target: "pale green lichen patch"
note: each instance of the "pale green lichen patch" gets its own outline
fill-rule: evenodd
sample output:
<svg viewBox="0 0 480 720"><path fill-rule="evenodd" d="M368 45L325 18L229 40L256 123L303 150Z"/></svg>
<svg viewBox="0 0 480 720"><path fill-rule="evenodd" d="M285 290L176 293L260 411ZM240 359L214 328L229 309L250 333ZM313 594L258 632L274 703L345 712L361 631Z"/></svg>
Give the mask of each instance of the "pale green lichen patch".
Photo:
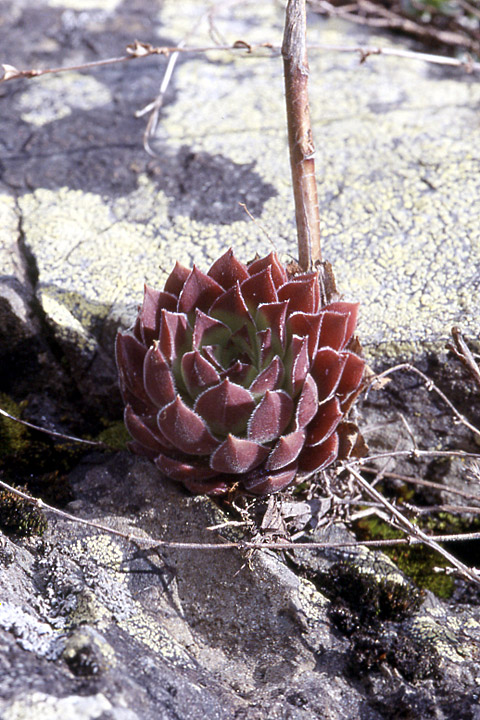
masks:
<svg viewBox="0 0 480 720"><path fill-rule="evenodd" d="M480 142L477 108L480 101L480 87L460 74L457 79L431 71L425 64L387 57L371 58L361 66L356 55L310 52L310 90L313 127L317 146L317 170L325 258L333 263L339 287L347 299L361 301L359 333L368 354L412 356L443 344L454 324L473 337L480 336L480 228L477 199L480 193L480 165L474 149ZM152 180L141 175L136 190L118 200L64 188L57 191L37 190L21 199L25 237L38 263L40 298L48 315L62 336L68 336L67 324L83 345L89 347L76 322L89 337L96 317L129 325L141 300L143 281L159 287L176 260L206 270L211 262L231 245L243 261L272 248L259 227L247 220L224 224L197 221L175 212L174 200L158 190ZM251 162L262 183L271 183L277 193L265 201L258 220L282 255L296 253L296 238L285 123L284 96L281 57L211 56L185 56L174 73L175 100L163 108L157 137L152 144L160 154L175 155L182 147L244 165ZM275 3L244 3L223 7L216 21L227 39L280 42L283 8ZM168 0L161 6L159 32L180 38L192 29L201 12L194 2L181 7ZM345 45L346 26L312 17L309 29L309 41ZM209 27L202 21L188 42L202 44ZM369 37L369 44L387 44L386 38ZM61 315L57 303L65 304L66 313Z"/></svg>
<svg viewBox="0 0 480 720"><path fill-rule="evenodd" d="M20 199L26 241L36 258L39 272L38 295L47 317L62 338L75 340L81 348L90 349L94 340L90 333L92 327L98 320L116 316L124 325L131 322L142 297L144 281L156 287L161 285L177 260L187 265L211 263L222 249L220 237L224 228L192 221L180 215L170 220L166 216L166 198L143 176L137 190L109 206L99 195L61 188L58 192L41 189ZM259 229L239 221L228 226L230 243L242 257L253 254ZM144 225L145 216L152 217L150 224Z"/></svg>
<svg viewBox="0 0 480 720"><path fill-rule="evenodd" d="M84 591L78 598L76 608L70 615L68 619L67 627L73 627L80 626L84 624L89 625L94 625L97 629L102 630L106 629L109 625L111 618L111 612L105 606L100 603L91 591Z"/></svg>
<svg viewBox="0 0 480 720"><path fill-rule="evenodd" d="M115 582L123 583L125 580L125 574L120 571L121 564L123 559L123 552L111 536L105 534L101 535L90 536L77 541L71 548L72 555L84 555L105 568L114 576Z"/></svg>
<svg viewBox="0 0 480 720"><path fill-rule="evenodd" d="M138 614L119 622L119 626L135 639L157 653L167 662L178 667L194 667L194 663L188 654L181 645L174 640L154 619L143 611L138 603L134 603L134 607L139 610Z"/></svg>
<svg viewBox="0 0 480 720"><path fill-rule="evenodd" d="M81 347L88 347L95 342L90 334L91 324L110 315L127 313L127 323L141 298L143 283L159 281L158 261L152 262L153 229L124 219L117 220L113 209L98 195L63 188L58 191L39 190L20 199L26 241L37 260L39 275L38 293L47 317L55 327L58 334L65 338L76 337Z"/></svg>
<svg viewBox="0 0 480 720"><path fill-rule="evenodd" d="M76 110L87 110L107 104L113 99L107 86L91 76L74 72L51 76L49 75L40 78L33 83L29 84L18 100L23 120L34 125L41 126L66 117Z"/></svg>
<svg viewBox="0 0 480 720"><path fill-rule="evenodd" d="M83 623L94 624L100 629L105 629L112 620L135 640L153 650L173 665L184 667L192 667L192 661L188 653L157 620L131 595L128 587L129 575L124 564L125 556L119 544L110 535L92 535L77 541L69 550L71 555L98 566L94 576L97 587L95 596L84 593L69 620L70 625L75 626Z"/></svg>
<svg viewBox="0 0 480 720"><path fill-rule="evenodd" d="M473 658L478 658L478 651L480 639L480 623L467 615L465 617L448 615L443 608L433 608L428 609L425 613L415 618L412 624L412 632L414 636L426 644L434 647L440 657L454 663L461 663Z"/></svg>
<svg viewBox="0 0 480 720"><path fill-rule="evenodd" d="M330 604L326 597L321 594L310 581L304 578L300 578L297 593L297 600L307 620L307 621L316 622L323 620L325 615L325 609Z"/></svg>
<svg viewBox="0 0 480 720"><path fill-rule="evenodd" d="M386 338L396 343L419 343L447 336L453 323L460 323L467 332L478 333L478 282L480 262L480 229L474 202L480 191L478 165L471 150L479 136L475 107L480 95L478 86L451 79L431 79L425 66L386 58L361 66L353 57L310 53L310 88L313 126L317 138L319 187L325 254L333 262L341 288L348 297L362 301L361 331L366 344L378 344ZM217 65L208 67L209 82L203 95L201 59L185 63L176 77L181 101L170 106L161 130L171 142L181 144L187 141L196 149L212 152L219 147L236 161L257 160L257 171L276 186L279 195L268 203L261 220L283 251L285 238L294 238L287 228L291 219L285 209L291 206L283 102L281 68L273 59L249 59L248 68L231 84L231 67ZM343 26L322 24L322 42L344 45ZM312 22L309 38L314 43L321 28ZM211 116L221 119L212 133ZM194 113L197 122L188 123Z"/></svg>
<svg viewBox="0 0 480 720"><path fill-rule="evenodd" d="M56 331L67 339L70 339L80 350L94 350L96 345L94 339L90 337L85 327L75 317L65 302L65 294L60 293L54 288L50 291L46 289L40 291L39 297L46 315L55 327Z"/></svg>

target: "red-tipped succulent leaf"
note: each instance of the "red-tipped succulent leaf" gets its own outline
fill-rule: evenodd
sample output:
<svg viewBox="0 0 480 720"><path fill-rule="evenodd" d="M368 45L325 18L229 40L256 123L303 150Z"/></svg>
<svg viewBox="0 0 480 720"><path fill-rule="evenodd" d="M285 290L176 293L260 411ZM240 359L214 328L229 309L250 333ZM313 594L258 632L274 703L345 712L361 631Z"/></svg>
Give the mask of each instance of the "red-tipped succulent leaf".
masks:
<svg viewBox="0 0 480 720"><path fill-rule="evenodd" d="M131 449L153 460L162 473L196 493L223 494L236 485L251 494L263 495L281 490L301 478L327 467L346 452L345 429L353 426L344 418L360 387L364 370L364 360L348 348L355 329L358 304L337 301L322 307L317 273L288 274L274 252L245 265L229 250L216 261L207 273L176 264L162 291L146 287L143 304L132 330L118 334L116 354L120 387L126 407L124 420L132 438Z"/></svg>

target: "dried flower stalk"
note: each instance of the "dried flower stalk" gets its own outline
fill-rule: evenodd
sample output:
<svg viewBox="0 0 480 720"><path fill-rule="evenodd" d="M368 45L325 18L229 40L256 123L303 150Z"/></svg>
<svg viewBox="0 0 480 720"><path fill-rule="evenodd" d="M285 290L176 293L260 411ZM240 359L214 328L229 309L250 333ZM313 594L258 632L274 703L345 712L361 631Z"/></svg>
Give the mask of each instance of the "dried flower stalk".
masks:
<svg viewBox="0 0 480 720"><path fill-rule="evenodd" d="M309 71L306 41L306 17L305 0L289 0L286 11L286 19L282 50L284 65L287 117L291 167L297 226L299 264L304 271L310 270L321 261L320 224L317 189L315 176L314 147L310 118L308 92L308 79Z"/></svg>

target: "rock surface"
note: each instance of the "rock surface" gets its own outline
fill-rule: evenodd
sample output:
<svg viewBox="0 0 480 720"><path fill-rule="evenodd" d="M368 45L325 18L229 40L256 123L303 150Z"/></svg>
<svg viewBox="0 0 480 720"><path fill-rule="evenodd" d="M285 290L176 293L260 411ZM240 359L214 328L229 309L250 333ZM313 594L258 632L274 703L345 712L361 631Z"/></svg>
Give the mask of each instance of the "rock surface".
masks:
<svg viewBox="0 0 480 720"><path fill-rule="evenodd" d="M465 606L452 613L429 593L425 599L387 558L366 552L297 555L295 565L309 569L311 580L307 580L269 552L257 551L249 557L239 551L168 550L142 551L114 536L62 520L52 520L46 538L19 543L3 538L0 613L1 643L0 708L4 720L71 717L96 718L230 718L307 720L313 718L377 720L384 717L473 718L480 635L478 613ZM146 539L173 539L190 542L223 542L219 535L206 528L226 520L209 499L189 496L170 484L160 482L156 471L149 463L121 453L103 461L92 456L70 476L75 500L69 507L76 515ZM347 592L335 597L325 584L325 570L337 567L336 583L354 582L357 606ZM337 529L330 540L345 538L344 530ZM371 588L377 588L378 599L372 602ZM395 697L398 706L392 714L391 703ZM330 597L316 589L323 585Z"/></svg>
<svg viewBox="0 0 480 720"><path fill-rule="evenodd" d="M295 233L286 140L281 59L277 56L213 53L181 56L166 95L151 158L141 148L145 120L133 116L156 96L166 60L153 58L81 73L77 71L2 85L3 148L0 181L0 208L11 227L7 237L21 236L27 260L34 272L36 298L84 393L95 394L90 378L92 365L106 387L111 373L111 342L118 323L130 324L139 301L144 280L158 286L176 259L205 268L225 249L232 245L242 259L271 249L262 227L281 253L295 253ZM357 55L311 51L311 116L318 149L318 174L325 257L333 263L342 293L362 303L360 332L369 356L414 355L445 340L454 323L476 338L479 334L480 228L478 206L480 168L474 149L480 141L476 110L480 92L475 76L384 56L359 65ZM190 32L193 45L212 44L202 3L166 1L152 7L132 2L96 2L84 7L72 1L10 4L4 0L3 61L19 67L68 65L122 54L134 37L155 45L178 42ZM214 30L228 41L281 43L283 16L277 2L233 4L213 14ZM377 36L311 15L309 42L336 45L395 45L391 38ZM259 222L253 225L239 205L244 202Z"/></svg>
<svg viewBox="0 0 480 720"><path fill-rule="evenodd" d="M451 603L419 591L384 555L364 552L297 552L289 558L267 552L161 550L147 553L115 535L51 516L44 538L0 537L0 716L6 720L208 718L258 720L421 718L479 719L480 620L478 592L460 582ZM132 322L144 281L159 285L176 259L205 268L230 245L243 260L270 250L270 242L237 204L243 201L281 253L294 253L295 235L286 141L281 60L264 49L258 56L217 52L180 56L162 111L151 158L141 146L145 120L133 116L156 96L166 62L161 58L0 84L0 330L1 392L26 403L30 420L61 429L98 432L101 419L120 417L112 348L117 327ZM476 78L394 58L372 58L360 66L356 55L311 52L311 92L325 252L347 299L362 301L361 337L371 361L415 355L455 390L455 399L479 421L478 398L463 376L427 358L426 350L441 348L453 323L478 338L480 310L479 162L474 150L480 140L477 111L480 92ZM123 0L0 0L1 61L22 68L67 65L121 55L134 38L154 44L176 44L194 28L191 44L212 45L202 2ZM148 463L123 453L94 454L51 475L53 500L59 479L67 485L70 513L143 538L220 543L233 532L207 530L227 519L210 499L191 497L162 479ZM373 393L360 409L366 438L377 448L408 447L411 440L398 415L408 416L409 428L426 447L474 449L469 431L452 426L451 417L416 380L398 381L388 393ZM222 4L213 18L213 30L227 41L282 42L281 3ZM310 17L310 41L339 45L364 43L396 46L396 40ZM460 462L441 469L429 464L425 476L435 480L443 472L446 487L468 488ZM339 525L327 535L318 527L310 538L346 540L347 530ZM24 459L17 449L5 477L13 480ZM426 468L413 459L409 472ZM33 452L32 477L40 472Z"/></svg>

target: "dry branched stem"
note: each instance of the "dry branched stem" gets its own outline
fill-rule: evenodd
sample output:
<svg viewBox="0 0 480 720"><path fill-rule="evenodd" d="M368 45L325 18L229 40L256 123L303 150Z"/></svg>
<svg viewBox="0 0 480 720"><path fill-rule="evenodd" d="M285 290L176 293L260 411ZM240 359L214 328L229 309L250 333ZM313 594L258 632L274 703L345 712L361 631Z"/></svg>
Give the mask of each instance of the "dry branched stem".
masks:
<svg viewBox="0 0 480 720"><path fill-rule="evenodd" d="M398 480L405 483L427 487L452 494L471 500L480 502L480 495L462 490L457 488L447 487L443 484L432 481L425 480L418 477L413 477L393 472L382 471L382 477L389 479ZM377 476L378 470L373 467L364 465L362 468L363 472L371 473ZM369 458L366 459L368 462Z"/></svg>
<svg viewBox="0 0 480 720"><path fill-rule="evenodd" d="M456 58L428 53L423 53L399 48L364 46L340 46L324 44L312 44L308 46L309 51L314 49L343 53L356 53L359 55L360 63L364 63L367 59L373 56L384 56L397 57L401 59L407 59L459 68L470 74L476 72L480 71L480 62L476 62L470 57L467 59Z"/></svg>
<svg viewBox="0 0 480 720"><path fill-rule="evenodd" d="M452 335L453 341L446 346L451 350L467 369L480 389L480 368L473 354L466 343L462 335L457 327L452 327Z"/></svg>
<svg viewBox="0 0 480 720"><path fill-rule="evenodd" d="M151 113L150 114L144 133L143 140L144 150L153 157L157 156L150 146L150 140L154 135L158 125L160 110L163 104L165 94L173 74L174 67L179 56L178 50L170 55L168 62L157 97L145 107L135 113L135 117L141 117L147 113Z"/></svg>
<svg viewBox="0 0 480 720"><path fill-rule="evenodd" d="M369 495L384 506L389 512L396 522L392 521L391 524L395 526L399 526L407 532L409 536L423 542L427 546L435 550L440 554L464 576L480 585L480 575L460 561L419 528L411 523L399 510L365 480L358 471L351 467L349 469L356 479L361 488Z"/></svg>
<svg viewBox="0 0 480 720"><path fill-rule="evenodd" d="M308 81L309 71L306 41L306 17L305 0L288 0L284 36L282 50L284 70L288 133L298 241L298 255L300 267L306 272L321 262L320 221L314 159L315 150L311 128L308 91Z"/></svg>
<svg viewBox="0 0 480 720"><path fill-rule="evenodd" d="M442 457L466 459L479 460L480 454L461 451L451 451L447 450L443 451L435 450L416 450L408 449L406 450L401 450L387 451L379 453L371 454L368 457L355 460L350 460L348 466L355 467L371 461L382 460L390 458L402 457L407 458L438 457Z"/></svg>
<svg viewBox="0 0 480 720"><path fill-rule="evenodd" d="M326 0L310 0L310 4L316 10L328 16L339 17L356 24L399 30L424 39L434 40L445 45L463 48L477 54L480 46L479 38L471 37L465 32L457 32L441 29L416 22L409 18L404 17L394 12L380 3L369 0L358 0L346 6L339 6Z"/></svg>
<svg viewBox="0 0 480 720"><path fill-rule="evenodd" d="M268 42L253 44L243 40L239 40L231 45L198 47L166 46L153 46L146 43L133 43L127 47L127 55L84 63L77 65L52 68L41 68L19 69L6 63L0 64L0 83L14 80L35 78L48 74L56 74L64 72L90 70L114 64L123 63L137 59L142 59L155 55L162 55L168 57L174 53L195 54L206 53L213 50L245 55L268 52L270 57L277 56L281 50L280 46ZM480 63L470 58L466 60L446 56L421 53L397 48L361 46L343 46L317 43L306 46L311 50L322 50L327 52L350 53L358 54L361 63L371 56L389 56L455 67L468 73L480 72Z"/></svg>
<svg viewBox="0 0 480 720"><path fill-rule="evenodd" d="M150 142L154 135L157 129L160 111L164 101L165 94L172 78L175 66L180 54L180 50L185 47L186 43L195 32L204 19L208 18L212 37L215 34L213 21L216 8L212 7L203 13L195 23L191 29L178 45L178 49L170 54L157 97L144 108L135 113L135 117L141 117L150 111L150 115L144 133L143 140L144 150L154 158L158 155L151 147Z"/></svg>

